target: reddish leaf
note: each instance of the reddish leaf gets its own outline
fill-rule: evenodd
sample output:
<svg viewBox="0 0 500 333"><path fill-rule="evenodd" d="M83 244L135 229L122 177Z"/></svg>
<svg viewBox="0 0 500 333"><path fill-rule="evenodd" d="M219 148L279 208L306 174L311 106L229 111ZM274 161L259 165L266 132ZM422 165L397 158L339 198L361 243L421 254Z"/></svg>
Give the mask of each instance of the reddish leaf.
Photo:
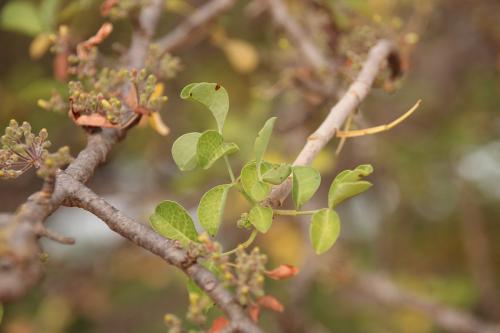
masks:
<svg viewBox="0 0 500 333"><path fill-rule="evenodd" d="M212 325L209 331L209 333L216 333L220 331L229 324L228 320L224 317L219 317L213 320Z"/></svg>
<svg viewBox="0 0 500 333"><path fill-rule="evenodd" d="M248 310L248 312L250 317L254 322L258 322L260 313L260 306L256 304L252 304Z"/></svg>
<svg viewBox="0 0 500 333"><path fill-rule="evenodd" d="M80 59L86 58L88 54L88 50L97 45L103 42L103 40L109 36L113 29L113 25L109 22L105 22L100 28L95 35L91 37L85 41L77 45L77 54Z"/></svg>
<svg viewBox="0 0 500 333"><path fill-rule="evenodd" d="M102 16L106 16L109 15L110 12L113 7L117 4L118 4L118 0L105 0L101 6L100 11L101 9L101 14Z"/></svg>
<svg viewBox="0 0 500 333"><path fill-rule="evenodd" d="M297 267L290 265L281 265L270 271L266 271L265 273L268 277L272 279L279 280L286 279L294 276L298 274L299 270Z"/></svg>
<svg viewBox="0 0 500 333"><path fill-rule="evenodd" d="M282 312L284 311L284 307L277 299L272 296L268 295L266 295L258 299L257 303L263 307L264 307L277 312Z"/></svg>

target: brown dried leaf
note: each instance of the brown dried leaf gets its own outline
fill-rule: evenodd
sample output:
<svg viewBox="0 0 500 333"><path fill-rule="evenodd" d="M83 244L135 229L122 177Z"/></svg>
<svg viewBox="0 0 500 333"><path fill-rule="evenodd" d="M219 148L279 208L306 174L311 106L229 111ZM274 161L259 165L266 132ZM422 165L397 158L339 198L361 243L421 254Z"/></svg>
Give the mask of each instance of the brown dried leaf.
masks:
<svg viewBox="0 0 500 333"><path fill-rule="evenodd" d="M276 312L282 312L284 311L284 307L277 299L272 296L268 295L266 295L258 299L257 303L263 307L272 310Z"/></svg>

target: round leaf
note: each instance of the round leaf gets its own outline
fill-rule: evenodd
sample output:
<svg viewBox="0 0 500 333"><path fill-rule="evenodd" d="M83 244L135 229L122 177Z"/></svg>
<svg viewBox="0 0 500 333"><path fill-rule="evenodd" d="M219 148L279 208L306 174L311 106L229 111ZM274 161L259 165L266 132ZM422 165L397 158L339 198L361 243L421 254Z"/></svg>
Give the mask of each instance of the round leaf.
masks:
<svg viewBox="0 0 500 333"><path fill-rule="evenodd" d="M269 207L263 207L259 205L255 205L250 211L248 215L248 219L253 226L261 233L266 233L272 225L273 215L273 210Z"/></svg>
<svg viewBox="0 0 500 333"><path fill-rule="evenodd" d="M225 88L216 83L211 83L204 82L200 83L192 83L184 87L180 95L182 99L188 99L196 101L202 104L210 110L214 117L217 123L219 132L222 132L229 107L229 98Z"/></svg>
<svg viewBox="0 0 500 333"><path fill-rule="evenodd" d="M232 185L230 184L223 184L215 187L206 192L201 199L197 210L199 221L202 226L212 237L216 235L221 223L228 192Z"/></svg>
<svg viewBox="0 0 500 333"><path fill-rule="evenodd" d="M197 165L197 157L196 153L198 141L202 133L195 132L191 132L193 133L188 133L181 136L175 141L172 147L172 154L173 158L179 169L183 171L187 171L195 169Z"/></svg>
<svg viewBox="0 0 500 333"><path fill-rule="evenodd" d="M246 164L243 168L241 172L241 183L246 194L252 199L256 202L264 200L268 195L271 189L270 185L259 180L256 169L256 162L254 161ZM261 166L261 172L266 173L271 167L270 163L264 162Z"/></svg>
<svg viewBox="0 0 500 333"><path fill-rule="evenodd" d="M198 234L197 233L193 221L186 210L176 202L172 201L164 201L157 206L154 214L150 216L150 224L155 231L166 238L180 241L183 245L187 245L190 241L197 241Z"/></svg>
<svg viewBox="0 0 500 333"><path fill-rule="evenodd" d="M237 152L239 149L237 145L233 143L224 143L222 135L216 131L212 130L208 130L201 135L197 143L197 155L198 163L203 169L207 169L211 167L216 161L225 155L228 155Z"/></svg>
<svg viewBox="0 0 500 333"><path fill-rule="evenodd" d="M314 249L317 254L322 254L332 247L339 235L340 231L340 220L336 212L331 209L326 208L318 211L312 215L312 222L309 231L311 241Z"/></svg>
<svg viewBox="0 0 500 333"><path fill-rule="evenodd" d="M287 164L279 164L281 165L276 165L272 167L273 168L269 170L264 173L262 177L262 180L266 182L274 185L278 185L282 183L291 174L292 170L292 169L291 165Z"/></svg>
<svg viewBox="0 0 500 333"><path fill-rule="evenodd" d="M293 169L292 196L292 198L297 209L301 208L303 204L310 200L315 193L319 187L321 181L321 177L318 171L312 167L306 166L295 166Z"/></svg>
<svg viewBox="0 0 500 333"><path fill-rule="evenodd" d="M369 189L372 185L369 181L361 181L362 177L365 177L373 172L373 167L370 165L361 165L352 170L344 170L336 176L330 187L328 195L328 207L333 208L345 200L361 193Z"/></svg>

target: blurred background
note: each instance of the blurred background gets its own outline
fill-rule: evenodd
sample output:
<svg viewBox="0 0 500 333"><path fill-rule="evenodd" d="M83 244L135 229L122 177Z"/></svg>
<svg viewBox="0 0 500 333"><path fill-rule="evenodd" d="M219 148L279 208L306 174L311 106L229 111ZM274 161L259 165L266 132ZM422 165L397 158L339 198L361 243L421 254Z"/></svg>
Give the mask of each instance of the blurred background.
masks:
<svg viewBox="0 0 500 333"><path fill-rule="evenodd" d="M174 53L183 67L177 76L166 82L167 106L160 112L171 133L164 138L146 126L133 129L94 176L88 186L128 214L145 224L158 201L175 198L194 213L202 193L228 179L224 167L185 173L178 171L169 152L174 139L189 131L202 131L215 125L205 110L178 97L183 86L191 82L220 82L229 92L231 106L224 135L243 149L230 159L237 170L250 158L254 137L267 117L278 116L277 127L266 159L277 162L293 161L308 135L317 127L336 100L354 78L368 50L381 36L394 39L401 45L405 75L390 86L381 77L353 121L360 128L389 123L422 98L422 107L408 120L391 131L376 135L347 140L340 156L335 153L338 142L334 139L313 163L322 172L322 186L307 208L323 208L330 182L339 171L366 163L374 165L373 189L339 207L342 224L340 240L326 255L312 256L303 220L279 218L267 234L259 236L257 243L269 256L270 266L286 263L299 266L302 272L291 281L267 283L266 288L286 305L284 314L263 314L264 327L270 332L394 332L427 333L444 331L433 319L412 305L382 301L369 286L352 281L378 274L406 292L437 301L444 306L467 312L491 323L500 320L500 95L500 2L493 0L401 0L288 0L290 11L321 49L340 64L336 90L328 96L299 84L310 76L292 43L257 2L242 1L204 30L204 35ZM43 282L23 300L6 306L1 333L116 332L166 332L162 317L168 311L183 317L187 306L186 277L157 258L116 235L92 215L77 209L61 208L50 218L49 227L78 240L74 247L43 241L48 257ZM102 23L99 0L16 0L0 2L0 125L5 128L11 118L30 122L35 129L46 127L54 147L69 145L74 156L85 145L85 135L63 114L44 111L37 106L37 99L48 99L54 89L67 96L67 85L54 79L51 53L44 50L43 36L55 32L60 24L68 24L73 35L82 40L94 34ZM0 212L12 212L41 186L41 181L32 172L18 179L0 182ZM166 33L205 1L188 0L166 0L158 37ZM233 223L247 207L236 199L225 211L225 222L218 240L230 248L248 236ZM113 21L115 30L99 49L109 57L117 57L128 44L132 25L127 19ZM12 4L25 9L12 12Z"/></svg>

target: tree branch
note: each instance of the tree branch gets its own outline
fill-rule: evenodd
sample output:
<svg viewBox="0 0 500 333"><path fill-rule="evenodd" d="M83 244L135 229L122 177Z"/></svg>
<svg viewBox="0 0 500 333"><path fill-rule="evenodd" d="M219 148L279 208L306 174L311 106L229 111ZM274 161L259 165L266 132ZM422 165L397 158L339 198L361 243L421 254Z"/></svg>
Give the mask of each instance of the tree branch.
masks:
<svg viewBox="0 0 500 333"><path fill-rule="evenodd" d="M186 43L190 39L192 38L194 33L214 19L214 18L231 8L236 2L236 0L212 0L200 7L169 33L156 41L155 43L159 46L162 52L170 52Z"/></svg>
<svg viewBox="0 0 500 333"><path fill-rule="evenodd" d="M361 71L342 98L331 109L328 115L315 132L310 135L306 143L295 160L293 165L309 165L320 151L334 136L336 132L346 120L349 115L355 110L366 97L370 90L374 80L382 66L387 59L394 58L397 53L395 46L392 42L385 40L380 40L369 52L368 57L363 66ZM281 185L274 187L266 202L274 207L279 207L290 192L291 188L291 180L289 179ZM399 71L399 67L392 68L393 73Z"/></svg>
<svg viewBox="0 0 500 333"><path fill-rule="evenodd" d="M249 319L242 307L236 301L232 294L226 290L213 274L197 263L197 258L191 257L178 242L164 238L148 227L133 220L108 203L82 184L76 181L71 177L63 173L60 178L69 192L67 205L82 208L92 213L103 221L114 231L141 247L157 255L170 264L181 269L203 289L226 314L233 324L240 332L256 333L261 331L255 323Z"/></svg>
<svg viewBox="0 0 500 333"><path fill-rule="evenodd" d="M93 174L98 165L104 162L112 147L126 135L126 130L102 129L88 136L87 146L68 167L65 172L60 171L55 178L55 186L51 197L47 198L41 191L33 194L14 216L4 223L2 215L2 242L4 247L0 248L0 303L20 298L38 281L41 274L41 266L39 255L41 251L38 241L39 236L49 236L63 242L70 242L70 240L43 228L42 222L61 205L74 205L88 210L104 221L111 229L140 246L159 256L171 264L181 269L201 287L226 314L231 321L231 325L241 332L256 333L262 332L258 326L252 321L230 293L224 288L212 273L197 263L196 258L190 258L177 242L165 239L149 228L130 219L83 185ZM153 0L151 4L140 13L140 29L134 31L130 49L125 58L129 68L139 68L143 66L151 38L160 17L162 0ZM207 21L210 15L195 15L194 24L202 24L203 20ZM213 1L222 9L221 5L227 6L235 1Z"/></svg>
<svg viewBox="0 0 500 333"><path fill-rule="evenodd" d="M442 329L453 332L468 333L476 332L487 333L500 333L500 325L484 322L465 312L458 310L449 308L437 302L405 290L401 289L390 280L380 274L375 274L365 274L355 277L354 286L360 292L376 300L382 304L393 307L399 307L404 306L416 310L425 314L432 319L435 324Z"/></svg>

